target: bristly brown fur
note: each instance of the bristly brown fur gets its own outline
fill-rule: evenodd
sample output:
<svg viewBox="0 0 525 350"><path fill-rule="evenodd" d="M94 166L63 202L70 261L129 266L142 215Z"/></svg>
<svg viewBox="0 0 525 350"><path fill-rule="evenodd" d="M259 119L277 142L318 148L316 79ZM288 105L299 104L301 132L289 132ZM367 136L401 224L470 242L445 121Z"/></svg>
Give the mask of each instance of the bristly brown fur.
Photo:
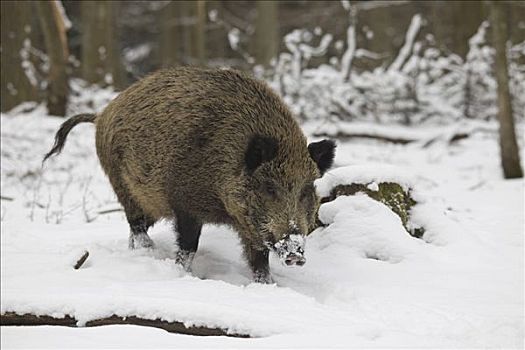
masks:
<svg viewBox="0 0 525 350"><path fill-rule="evenodd" d="M270 136L280 141L279 156L280 171L287 173L291 180L317 177L317 169L309 155L305 137L288 109L277 95L265 84L235 70L209 70L189 68L159 71L136 83L117 97L97 119L96 143L98 156L125 208L132 200L143 211L154 219L173 216L174 211L184 211L200 218L202 222L231 223L243 218L246 208L239 203L244 187L244 155L246 147L254 135Z"/></svg>

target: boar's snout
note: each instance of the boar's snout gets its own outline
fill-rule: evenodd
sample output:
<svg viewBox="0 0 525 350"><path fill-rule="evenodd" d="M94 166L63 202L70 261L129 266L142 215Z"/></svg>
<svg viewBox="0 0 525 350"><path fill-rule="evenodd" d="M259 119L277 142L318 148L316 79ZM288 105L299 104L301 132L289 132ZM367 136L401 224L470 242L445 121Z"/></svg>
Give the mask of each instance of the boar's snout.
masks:
<svg viewBox="0 0 525 350"><path fill-rule="evenodd" d="M306 260L304 256L305 239L304 235L298 234L290 234L276 243L274 246L274 250L280 258L281 262L287 266L292 266L294 265L301 266L305 264Z"/></svg>

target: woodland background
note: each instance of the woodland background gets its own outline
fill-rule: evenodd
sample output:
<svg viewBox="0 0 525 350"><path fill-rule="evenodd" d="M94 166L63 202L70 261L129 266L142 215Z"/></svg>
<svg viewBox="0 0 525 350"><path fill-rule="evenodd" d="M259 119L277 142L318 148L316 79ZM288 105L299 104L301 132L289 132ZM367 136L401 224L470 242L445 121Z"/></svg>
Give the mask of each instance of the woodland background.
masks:
<svg viewBox="0 0 525 350"><path fill-rule="evenodd" d="M518 160L512 117L522 119L525 114L525 3L517 1L249 1L3 1L1 5L2 20L1 85L1 111L6 112L25 101L46 102L50 115L65 116L90 107L90 100L83 105L71 101L89 86L108 87L120 91L150 72L160 68L187 65L230 67L251 71L270 82L292 107L300 120L322 120L333 123L362 120L380 124L389 123L408 125L429 122L450 123L464 118L486 120L497 119L498 91L501 97L504 139L510 145L504 145L515 164ZM509 166L509 176L522 174L518 165ZM498 90L498 76L507 89Z"/></svg>

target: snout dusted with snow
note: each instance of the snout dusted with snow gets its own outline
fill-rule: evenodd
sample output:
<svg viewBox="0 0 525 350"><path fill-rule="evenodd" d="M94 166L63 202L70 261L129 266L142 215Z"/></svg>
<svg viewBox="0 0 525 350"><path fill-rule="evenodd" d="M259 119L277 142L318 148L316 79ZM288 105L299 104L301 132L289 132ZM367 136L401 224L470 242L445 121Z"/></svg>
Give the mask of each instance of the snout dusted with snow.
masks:
<svg viewBox="0 0 525 350"><path fill-rule="evenodd" d="M305 264L306 260L304 256L305 248L305 236L300 234L290 234L273 245L273 250L278 256L281 262L285 265L290 266L294 265L301 266Z"/></svg>

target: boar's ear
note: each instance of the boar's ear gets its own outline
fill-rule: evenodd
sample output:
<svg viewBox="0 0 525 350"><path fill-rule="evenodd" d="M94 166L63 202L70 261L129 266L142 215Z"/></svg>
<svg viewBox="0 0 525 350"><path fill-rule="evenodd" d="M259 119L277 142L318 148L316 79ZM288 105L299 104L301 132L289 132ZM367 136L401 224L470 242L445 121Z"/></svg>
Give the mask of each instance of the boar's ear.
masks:
<svg viewBox="0 0 525 350"><path fill-rule="evenodd" d="M308 150L312 159L315 161L322 176L332 165L334 158L336 145L334 141L326 139L318 142L309 143Z"/></svg>
<svg viewBox="0 0 525 350"><path fill-rule="evenodd" d="M245 155L245 164L249 174L253 173L261 164L269 161L273 159L277 154L278 147L278 143L276 139L268 136L254 135L248 145Z"/></svg>

